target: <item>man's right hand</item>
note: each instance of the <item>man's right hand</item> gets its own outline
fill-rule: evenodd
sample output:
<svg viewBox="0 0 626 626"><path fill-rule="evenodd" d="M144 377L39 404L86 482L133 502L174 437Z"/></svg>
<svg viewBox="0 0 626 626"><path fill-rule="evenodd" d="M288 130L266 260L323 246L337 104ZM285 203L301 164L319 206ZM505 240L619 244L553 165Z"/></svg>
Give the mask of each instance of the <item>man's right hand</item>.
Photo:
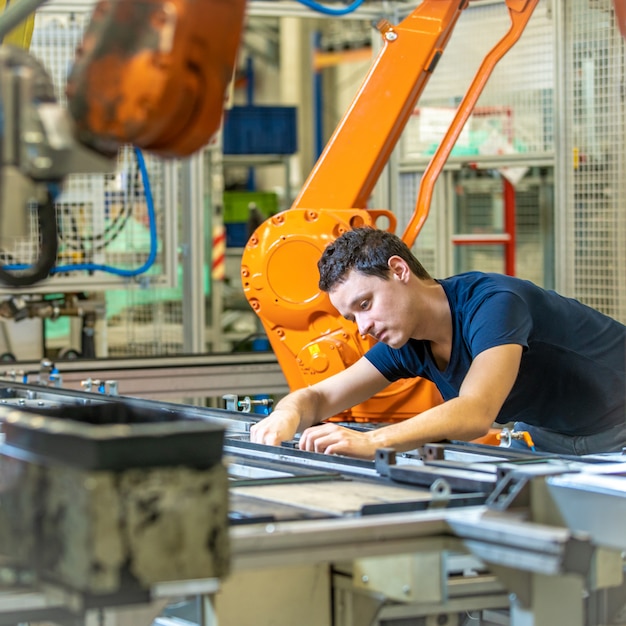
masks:
<svg viewBox="0 0 626 626"><path fill-rule="evenodd" d="M300 417L292 411L280 409L276 409L270 415L259 422L251 426L250 431L250 438L253 443L259 443L269 445L279 445L284 441L288 441L294 438L300 423Z"/></svg>

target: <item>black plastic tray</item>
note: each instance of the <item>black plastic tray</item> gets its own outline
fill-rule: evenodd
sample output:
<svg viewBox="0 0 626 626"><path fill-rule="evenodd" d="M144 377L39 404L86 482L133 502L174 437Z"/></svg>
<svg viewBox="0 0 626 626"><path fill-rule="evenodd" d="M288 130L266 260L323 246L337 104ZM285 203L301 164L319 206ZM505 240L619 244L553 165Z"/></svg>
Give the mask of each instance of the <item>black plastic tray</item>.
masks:
<svg viewBox="0 0 626 626"><path fill-rule="evenodd" d="M13 407L0 407L0 423L6 441L0 448L0 453L36 462L56 462L92 470L120 470L131 468L186 466L196 468L208 468L221 461L224 441L225 429L221 424L186 415L184 410L152 409L122 401L112 401L103 403L71 404L45 408Z"/></svg>

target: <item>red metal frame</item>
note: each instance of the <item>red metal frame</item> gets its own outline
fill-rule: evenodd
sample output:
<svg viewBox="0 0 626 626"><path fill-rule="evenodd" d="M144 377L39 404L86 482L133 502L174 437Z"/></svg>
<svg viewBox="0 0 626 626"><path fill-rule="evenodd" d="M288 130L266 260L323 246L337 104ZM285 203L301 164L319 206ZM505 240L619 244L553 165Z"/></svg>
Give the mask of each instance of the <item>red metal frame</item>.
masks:
<svg viewBox="0 0 626 626"><path fill-rule="evenodd" d="M503 177L504 232L501 234L479 235L454 235L451 240L453 245L466 246L491 245L502 245L504 248L504 273L514 277L516 270L516 198L514 185L507 179Z"/></svg>

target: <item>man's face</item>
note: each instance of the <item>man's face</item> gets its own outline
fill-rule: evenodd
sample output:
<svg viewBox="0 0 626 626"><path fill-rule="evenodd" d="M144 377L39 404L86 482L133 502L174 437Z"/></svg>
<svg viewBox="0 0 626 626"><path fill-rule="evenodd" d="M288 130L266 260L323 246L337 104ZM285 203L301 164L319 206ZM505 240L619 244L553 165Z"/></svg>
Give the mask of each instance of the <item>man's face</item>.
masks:
<svg viewBox="0 0 626 626"><path fill-rule="evenodd" d="M383 342L394 348L399 348L406 343L414 331L415 315L410 302L408 284L392 271L388 280L384 280L378 277L364 275L356 271L351 271L344 282L337 285L329 294L331 303L345 318L356 323L361 334L373 336L377 341Z"/></svg>

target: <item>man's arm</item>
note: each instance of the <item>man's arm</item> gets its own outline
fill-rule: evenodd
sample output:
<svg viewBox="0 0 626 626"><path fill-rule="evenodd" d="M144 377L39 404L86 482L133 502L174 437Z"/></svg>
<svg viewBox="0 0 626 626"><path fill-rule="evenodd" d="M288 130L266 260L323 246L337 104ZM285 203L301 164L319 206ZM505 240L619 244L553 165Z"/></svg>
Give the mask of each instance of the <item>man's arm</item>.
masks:
<svg viewBox="0 0 626 626"><path fill-rule="evenodd" d="M522 352L522 346L510 344L488 349L475 358L464 380L458 396L407 420L364 433L340 427L334 424L327 424L304 432L300 441L300 447L307 450L368 458L373 458L377 449L387 447L402 451L410 450L427 443L447 439L470 440L485 434L494 422L518 375Z"/></svg>
<svg viewBox="0 0 626 626"><path fill-rule="evenodd" d="M252 442L276 445L293 438L295 434L364 401L388 386L390 382L363 356L356 363L344 370L311 386L294 391L280 400L269 416L251 427L250 433Z"/></svg>

